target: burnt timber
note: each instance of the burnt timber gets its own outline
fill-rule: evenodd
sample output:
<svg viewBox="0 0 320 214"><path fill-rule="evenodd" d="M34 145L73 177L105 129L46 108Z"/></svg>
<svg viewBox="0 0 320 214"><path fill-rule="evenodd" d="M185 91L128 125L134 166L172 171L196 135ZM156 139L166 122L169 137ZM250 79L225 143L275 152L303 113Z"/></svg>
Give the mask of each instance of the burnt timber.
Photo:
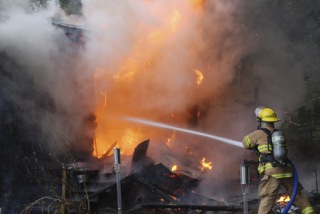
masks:
<svg viewBox="0 0 320 214"><path fill-rule="evenodd" d="M153 160L147 156L147 150L149 143L148 139L137 146L133 155L130 174L126 176L122 173L121 183L123 212L132 214L137 213L143 214L152 213L205 213L211 211L227 213L233 213L241 211L241 207L227 205L222 202L211 199L194 192L200 180L178 173L171 172L167 167L162 164L154 164ZM68 191L68 199L70 202L75 201L80 201L83 205L87 199L90 201L90 213L117 213L117 190L115 180L115 173L107 173L104 177L108 182L97 185L97 181L98 173L93 171L83 171L87 176L88 179L84 179L85 185L78 186L77 190ZM68 174L78 177L81 174L79 170L77 172L71 169ZM79 210L75 210L69 209L69 213L79 213ZM88 198L84 197L85 189L88 193Z"/></svg>

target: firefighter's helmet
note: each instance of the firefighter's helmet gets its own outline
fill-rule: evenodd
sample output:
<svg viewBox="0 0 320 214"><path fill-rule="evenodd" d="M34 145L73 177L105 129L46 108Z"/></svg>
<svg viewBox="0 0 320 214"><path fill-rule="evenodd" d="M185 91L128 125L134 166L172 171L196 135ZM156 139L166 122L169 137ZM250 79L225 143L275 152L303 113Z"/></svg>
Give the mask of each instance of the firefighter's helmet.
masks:
<svg viewBox="0 0 320 214"><path fill-rule="evenodd" d="M277 117L277 116L275 112L275 111L270 108L260 107L258 107L255 112L258 119L264 122L277 122L281 120Z"/></svg>

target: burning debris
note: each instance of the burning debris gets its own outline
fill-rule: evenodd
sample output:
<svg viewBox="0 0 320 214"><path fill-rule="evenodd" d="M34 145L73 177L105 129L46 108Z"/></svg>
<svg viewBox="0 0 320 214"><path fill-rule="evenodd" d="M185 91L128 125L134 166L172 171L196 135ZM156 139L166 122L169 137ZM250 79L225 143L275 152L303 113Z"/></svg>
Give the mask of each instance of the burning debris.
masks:
<svg viewBox="0 0 320 214"><path fill-rule="evenodd" d="M149 140L140 143L136 148L132 157L131 173L121 180L121 188L124 190L122 194L123 196L122 201L126 213L148 213L152 212L161 213L165 210L171 210L171 213L187 213L191 210L226 211L230 211L232 212L239 211L239 207L229 206L220 201L216 201L196 193L195 190L198 184L201 180L197 178L188 176L183 173L177 173L172 171L162 164L155 164L153 160L146 155L149 144ZM95 208L99 210L109 210L111 209L116 210L116 192L115 184L110 185L89 196L90 199L99 198L99 202ZM110 207L104 207L107 203Z"/></svg>
<svg viewBox="0 0 320 214"><path fill-rule="evenodd" d="M123 213L191 213L202 213L208 211L215 211L215 213L234 213L240 211L240 207L229 205L222 201L211 199L195 191L201 179L178 173L172 171L162 164L155 164L153 160L147 156L147 151L149 144L148 139L137 146L131 159L132 162L129 174L125 168L119 171L121 176L122 201ZM118 209L116 175L111 162L105 160L111 158L111 156L104 159L104 164L108 165L109 172L103 173L99 170L95 170L84 168L80 168L75 165L70 165L63 169L62 198L60 211L71 213L80 213L87 209L91 213L117 213ZM36 213L36 206L32 209Z"/></svg>
<svg viewBox="0 0 320 214"><path fill-rule="evenodd" d="M272 212L278 213L282 213L282 212L286 207L290 200L290 196L286 194L280 194L276 201L276 203L272 210L274 211ZM292 205L290 209L289 208L288 213L295 214L293 213L297 213L299 212L299 208L295 207L297 206Z"/></svg>

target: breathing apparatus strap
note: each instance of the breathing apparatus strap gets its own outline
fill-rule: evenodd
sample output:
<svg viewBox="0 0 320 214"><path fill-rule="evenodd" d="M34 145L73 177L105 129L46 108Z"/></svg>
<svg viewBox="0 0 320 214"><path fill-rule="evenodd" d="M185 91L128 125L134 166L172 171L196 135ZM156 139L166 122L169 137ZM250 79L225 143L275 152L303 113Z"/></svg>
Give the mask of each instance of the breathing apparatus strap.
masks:
<svg viewBox="0 0 320 214"><path fill-rule="evenodd" d="M260 128L260 130L264 131L267 135L268 147L268 151L272 152L273 151L272 136L272 132L266 128Z"/></svg>
<svg viewBox="0 0 320 214"><path fill-rule="evenodd" d="M260 150L259 152L257 147L256 150L259 157L259 162L262 163L268 163L268 162L272 164L273 167L278 166L280 165L275 159L273 155L273 151L272 134L274 132L272 132L266 128L263 128L259 127L259 130L261 130L267 134L268 147L268 151L271 153L267 154L261 153ZM277 129L274 129L274 131L277 131Z"/></svg>

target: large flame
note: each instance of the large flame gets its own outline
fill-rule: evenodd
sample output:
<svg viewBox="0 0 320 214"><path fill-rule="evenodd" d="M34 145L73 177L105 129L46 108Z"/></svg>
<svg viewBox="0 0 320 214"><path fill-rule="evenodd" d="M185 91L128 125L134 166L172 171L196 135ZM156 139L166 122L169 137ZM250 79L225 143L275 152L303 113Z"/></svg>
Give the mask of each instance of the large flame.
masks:
<svg viewBox="0 0 320 214"><path fill-rule="evenodd" d="M188 100L183 97L178 98L177 94L181 93L182 84L202 81L203 75L198 69L195 76L191 74L187 75L182 74L181 78L171 77L171 70L185 70L186 66L175 60L177 54L183 54L188 58L192 54L192 50L187 57L185 52L177 52L177 49L172 49L172 45L184 47L189 44L188 37L183 33L187 31L193 31L188 26L194 26L194 22L200 18L202 13L200 9L204 1L202 0L191 0L185 2L169 6L165 11L155 8L151 12L154 19L159 21L153 25L149 26L135 26L137 31L145 32L137 37L133 36L131 39L132 45L132 50L129 55L119 57L120 64L116 68L102 67L96 68L95 80L96 100L96 107L95 111L98 125L96 129L94 149L93 155L98 157L104 154L114 142L117 142L117 146L121 148L121 152L125 154L129 154L133 152L134 147L143 140L152 136L161 136L169 138L173 138L175 136L164 135L159 131L149 130L145 133L141 132L138 126L129 125L118 119L122 115L132 115L153 118L160 118L173 114L173 112L182 112L186 110L186 106L190 105ZM146 0L145 5L153 3ZM193 89L189 87L190 92L185 92L191 94ZM109 24L105 24L106 28Z"/></svg>

